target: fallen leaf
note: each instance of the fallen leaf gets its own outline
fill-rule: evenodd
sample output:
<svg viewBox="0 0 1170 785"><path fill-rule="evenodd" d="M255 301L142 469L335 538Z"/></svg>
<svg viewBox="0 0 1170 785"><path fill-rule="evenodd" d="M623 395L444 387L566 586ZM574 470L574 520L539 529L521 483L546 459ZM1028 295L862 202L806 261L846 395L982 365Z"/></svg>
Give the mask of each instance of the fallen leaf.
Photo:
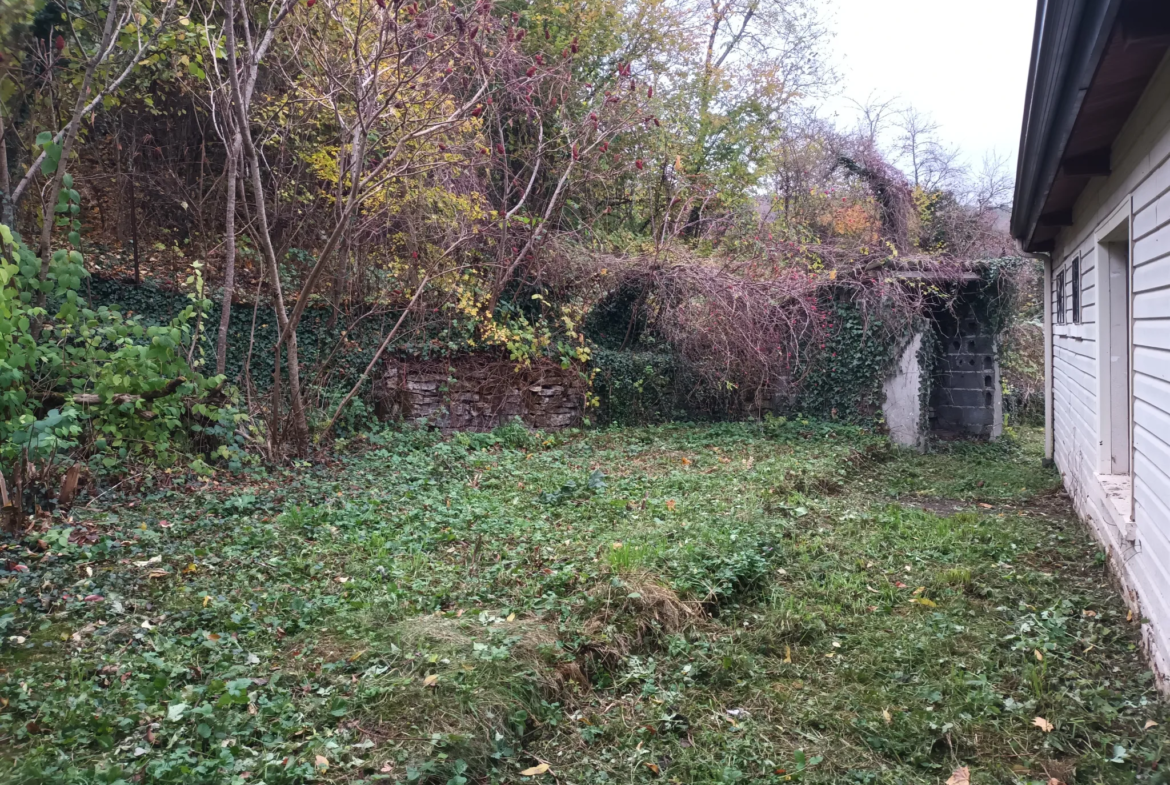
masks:
<svg viewBox="0 0 1170 785"><path fill-rule="evenodd" d="M666 503L667 509L672 512L675 511L676 503L674 499L669 499Z"/></svg>
<svg viewBox="0 0 1170 785"><path fill-rule="evenodd" d="M791 664L792 662L792 652L790 646L786 644L785 649L785 654L783 662Z"/></svg>
<svg viewBox="0 0 1170 785"><path fill-rule="evenodd" d="M984 503L979 503L979 507L986 509L992 509L993 507L992 505Z"/></svg>
<svg viewBox="0 0 1170 785"><path fill-rule="evenodd" d="M643 765L648 769L656 776L660 774L660 768L656 763L645 762Z"/></svg>
<svg viewBox="0 0 1170 785"><path fill-rule="evenodd" d="M912 595L916 596L920 594L925 590L925 586L920 586L915 589L912 593Z"/></svg>
<svg viewBox="0 0 1170 785"><path fill-rule="evenodd" d="M104 597L102 595L92 594L84 597L83 601L88 602L94 603L103 601Z"/></svg>
<svg viewBox="0 0 1170 785"><path fill-rule="evenodd" d="M543 763L538 765L524 770L519 773L523 776L538 776L547 773L550 769L549 764Z"/></svg>
<svg viewBox="0 0 1170 785"><path fill-rule="evenodd" d="M434 687L437 683L439 679L439 674L430 674L424 678L423 683L424 687Z"/></svg>
<svg viewBox="0 0 1170 785"><path fill-rule="evenodd" d="M153 564L160 563L162 559L161 555L157 555L146 560L134 562L135 566L141 567L145 567Z"/></svg>
<svg viewBox="0 0 1170 785"><path fill-rule="evenodd" d="M515 621L516 615L515 613L510 613L506 619L507 622L511 622Z"/></svg>
<svg viewBox="0 0 1170 785"><path fill-rule="evenodd" d="M315 766L323 771L329 767L329 762L327 758L321 755L317 755L315 758Z"/></svg>
<svg viewBox="0 0 1170 785"><path fill-rule="evenodd" d="M210 595L206 595L204 596L202 605L205 609L206 608L211 600L212 599Z"/></svg>
<svg viewBox="0 0 1170 785"><path fill-rule="evenodd" d="M1052 724L1044 718L1038 716L1033 719L1032 725L1039 728L1045 733L1049 733L1055 728Z"/></svg>
<svg viewBox="0 0 1170 785"><path fill-rule="evenodd" d="M170 574L165 570L153 570L148 573L148 578L155 579L165 577Z"/></svg>
<svg viewBox="0 0 1170 785"><path fill-rule="evenodd" d="M1132 622L1133 620L1134 615L1132 610L1129 610L1127 614L1127 622Z"/></svg>
<svg viewBox="0 0 1170 785"><path fill-rule="evenodd" d="M691 463L690 459L684 457L680 460L684 466L688 465L692 464Z"/></svg>
<svg viewBox="0 0 1170 785"><path fill-rule="evenodd" d="M1158 723L1152 720L1147 720L1145 724L1143 729L1146 730L1150 729L1150 728L1158 726Z"/></svg>
<svg viewBox="0 0 1170 785"><path fill-rule="evenodd" d="M896 588L902 589L907 588L907 584L906 584L899 581L895 583Z"/></svg>
<svg viewBox="0 0 1170 785"><path fill-rule="evenodd" d="M1097 612L1092 610L1085 610L1082 612L1084 617L1089 618L1094 618L1097 616Z"/></svg>
<svg viewBox="0 0 1170 785"><path fill-rule="evenodd" d="M1035 658L1039 661L1044 661L1044 655L1036 648L1033 653Z"/></svg>
<svg viewBox="0 0 1170 785"><path fill-rule="evenodd" d="M936 603L928 598L923 597L919 597L911 600L910 602L918 604L924 607L933 608L937 607Z"/></svg>
<svg viewBox="0 0 1170 785"><path fill-rule="evenodd" d="M1048 781L1047 785L1065 785L1065 783L1061 781L1054 777L1051 777Z"/></svg>
<svg viewBox="0 0 1170 785"><path fill-rule="evenodd" d="M892 724L892 716L888 709L883 709L882 714L883 719L887 725Z"/></svg>
<svg viewBox="0 0 1170 785"><path fill-rule="evenodd" d="M968 767L962 767L955 770L950 778L946 781L946 785L969 785L970 781L970 773Z"/></svg>

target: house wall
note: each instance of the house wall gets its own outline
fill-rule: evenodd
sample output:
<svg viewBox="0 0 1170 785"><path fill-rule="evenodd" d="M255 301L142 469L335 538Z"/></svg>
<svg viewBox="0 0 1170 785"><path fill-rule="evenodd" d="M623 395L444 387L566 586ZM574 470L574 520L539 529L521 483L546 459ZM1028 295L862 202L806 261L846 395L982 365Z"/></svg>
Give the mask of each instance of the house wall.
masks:
<svg viewBox="0 0 1170 785"><path fill-rule="evenodd" d="M1053 308L1052 357L1054 458L1077 509L1097 535L1135 616L1142 618L1143 641L1163 688L1170 673L1170 400L1170 59L1164 61L1113 148L1113 175L1092 181L1074 209L1074 226L1061 232L1052 260L1049 294ZM1109 251L1102 241L1128 231L1131 298L1128 313L1121 314L1116 300L1104 301L1101 275L1109 275ZM1132 507L1126 481L1117 477L1110 449L1111 408L1132 407L1132 449L1128 457L1133 466ZM1108 382L1109 369L1124 363L1127 332L1133 331L1129 383L1119 389ZM1081 319L1075 323L1071 314L1071 262L1080 258ZM1057 285L1063 272L1065 280L1064 324L1057 317Z"/></svg>

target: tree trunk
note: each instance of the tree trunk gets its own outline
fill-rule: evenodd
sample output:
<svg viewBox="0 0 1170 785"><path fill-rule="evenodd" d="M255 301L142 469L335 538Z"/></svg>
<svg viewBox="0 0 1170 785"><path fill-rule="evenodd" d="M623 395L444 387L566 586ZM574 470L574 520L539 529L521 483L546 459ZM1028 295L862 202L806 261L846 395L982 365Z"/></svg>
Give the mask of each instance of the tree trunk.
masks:
<svg viewBox="0 0 1170 785"><path fill-rule="evenodd" d="M240 142L237 133L228 154L227 171L227 203L225 217L225 268L221 312L216 351L216 376L225 372L231 309L234 295L236 256L235 220L236 206L236 184L237 180Z"/></svg>
<svg viewBox="0 0 1170 785"><path fill-rule="evenodd" d="M288 391L292 413L292 439L295 453L302 456L309 451L308 429L300 383L297 343L295 329L289 330L289 317L284 302L277 260L271 237L263 186L259 155L252 138L247 113L248 97L242 88L238 72L235 29L236 7L234 0L225 0L225 32L232 106L251 181L257 233L272 282L275 315L282 335L287 335ZM279 380L281 344L279 338L274 350L274 374ZM278 422L277 412L280 406L279 388L274 384L273 407L274 423ZM256 63L249 63L249 68L254 68Z"/></svg>
<svg viewBox="0 0 1170 785"><path fill-rule="evenodd" d="M139 246L137 209L136 188L136 174L134 160L137 154L137 126L135 126L134 137L131 141L128 172L129 188L131 241L133 246L133 254L135 285L141 285L140 253Z"/></svg>

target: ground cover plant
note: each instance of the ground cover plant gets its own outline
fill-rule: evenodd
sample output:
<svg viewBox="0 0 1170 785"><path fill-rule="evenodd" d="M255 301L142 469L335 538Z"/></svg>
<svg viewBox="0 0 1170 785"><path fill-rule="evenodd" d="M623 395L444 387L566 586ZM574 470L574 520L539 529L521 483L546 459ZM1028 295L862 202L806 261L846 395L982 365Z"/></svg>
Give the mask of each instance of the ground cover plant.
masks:
<svg viewBox="0 0 1170 785"><path fill-rule="evenodd" d="M1165 713L1137 649L1138 623L1115 596L1098 550L1057 490L1058 476L1040 465L1037 435L1026 430L997 445L943 445L927 457L895 451L883 437L850 427L775 420L763 423L680 425L540 436L515 425L477 436L394 430L340 444L334 460L215 484L147 489L133 498L114 491L19 542L4 540L0 563L0 781L15 783L602 783L1162 783Z"/></svg>

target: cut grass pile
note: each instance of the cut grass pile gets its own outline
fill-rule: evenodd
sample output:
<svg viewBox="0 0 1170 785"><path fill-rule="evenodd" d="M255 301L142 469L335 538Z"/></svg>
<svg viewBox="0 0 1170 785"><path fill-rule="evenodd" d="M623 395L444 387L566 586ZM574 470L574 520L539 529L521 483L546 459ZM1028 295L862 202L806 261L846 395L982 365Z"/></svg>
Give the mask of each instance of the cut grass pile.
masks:
<svg viewBox="0 0 1170 785"><path fill-rule="evenodd" d="M1138 626L1113 593L1098 550L1056 492L1057 475L1041 468L1033 432L996 445L953 445L925 457L892 450L884 440L855 429L799 421L614 430L539 439L516 427L444 439L428 432L390 432L351 443L330 463L270 477L99 503L0 552L0 781L15 783L296 783L303 782L522 783L942 783L967 765L972 783L1163 783L1164 712L1136 646Z"/></svg>

